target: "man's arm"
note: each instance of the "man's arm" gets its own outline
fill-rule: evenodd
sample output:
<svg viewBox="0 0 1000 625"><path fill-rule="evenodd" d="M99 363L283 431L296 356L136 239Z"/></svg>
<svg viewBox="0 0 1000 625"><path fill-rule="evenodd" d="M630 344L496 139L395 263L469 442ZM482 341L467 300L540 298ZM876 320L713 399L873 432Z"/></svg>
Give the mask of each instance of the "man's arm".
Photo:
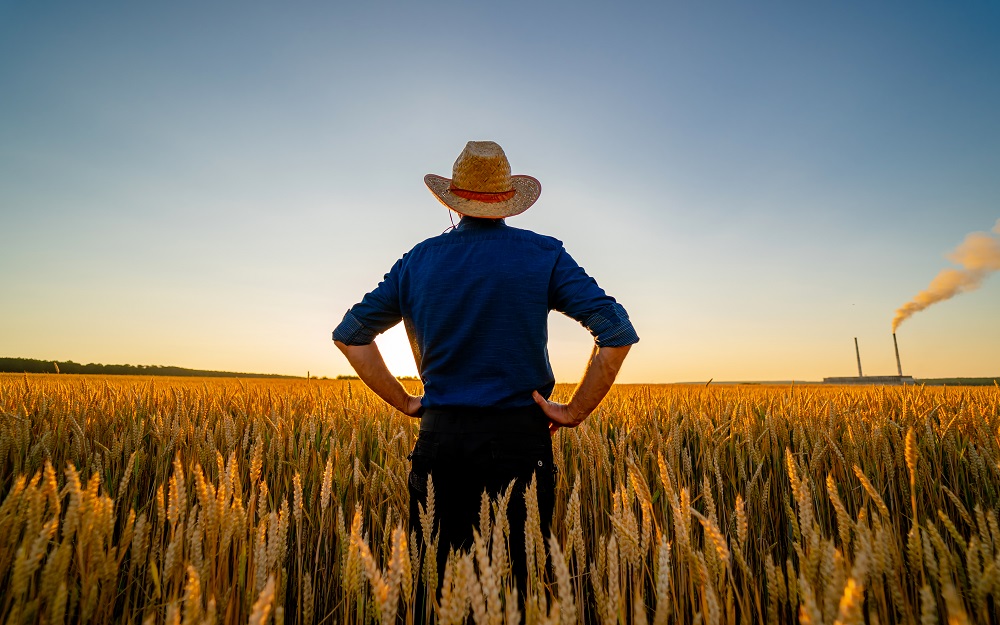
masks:
<svg viewBox="0 0 1000 625"><path fill-rule="evenodd" d="M549 401L536 391L532 392L534 399L550 420L550 431L554 432L560 427L575 427L584 421L597 407L606 395L613 384L631 345L616 347L603 347L595 346L583 377L568 404L561 404Z"/></svg>
<svg viewBox="0 0 1000 625"><path fill-rule="evenodd" d="M398 410L409 416L418 416L421 408L421 397L410 395L401 384L391 373L386 366L378 348L374 342L364 345L348 345L336 339L335 344L347 358L349 362L363 382L378 396Z"/></svg>

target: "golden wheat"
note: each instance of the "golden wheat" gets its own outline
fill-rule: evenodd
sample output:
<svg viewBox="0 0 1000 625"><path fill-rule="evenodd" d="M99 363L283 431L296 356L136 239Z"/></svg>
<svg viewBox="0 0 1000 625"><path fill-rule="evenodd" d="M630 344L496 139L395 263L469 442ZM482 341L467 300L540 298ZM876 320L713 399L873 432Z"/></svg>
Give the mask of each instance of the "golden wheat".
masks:
<svg viewBox="0 0 1000 625"><path fill-rule="evenodd" d="M392 410L357 382L106 378L78 376L1 376L0 381L0 606L8 623L136 622L171 623L465 622L488 623L654 622L996 622L1000 591L1000 388L922 388L618 386L588 421L553 437L558 478L553 526L548 540L540 526L534 488L526 490L529 518L524 527L510 527L506 515L514 485L496 500L483 499L472 551L450 554L443 580L437 577L438 532L432 482L419 527L408 534L407 455L416 439L418 423ZM519 597L509 563L507 536L527 532L528 595ZM417 598L424 587L438 592Z"/></svg>

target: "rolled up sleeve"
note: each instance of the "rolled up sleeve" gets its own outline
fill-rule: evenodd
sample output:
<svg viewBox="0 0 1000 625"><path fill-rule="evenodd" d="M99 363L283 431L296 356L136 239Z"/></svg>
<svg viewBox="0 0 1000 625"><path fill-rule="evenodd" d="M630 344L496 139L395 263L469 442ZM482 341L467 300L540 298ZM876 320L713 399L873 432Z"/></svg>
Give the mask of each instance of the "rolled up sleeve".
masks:
<svg viewBox="0 0 1000 625"><path fill-rule="evenodd" d="M616 302L610 306L593 313L582 323L591 333L594 337L597 345L603 347L618 347L637 343L639 338L623 306Z"/></svg>
<svg viewBox="0 0 1000 625"><path fill-rule="evenodd" d="M339 341L347 345L368 345L380 334L395 326L401 319L398 286L399 273L403 259L400 259L374 290L364 296L363 300L347 311L342 320L333 332L333 340Z"/></svg>
<svg viewBox="0 0 1000 625"><path fill-rule="evenodd" d="M639 338L624 307L613 298L605 293L593 278L586 273L565 250L562 250L554 267L550 284L550 308L563 313L581 323L593 336L597 345L601 347L619 347L637 343Z"/></svg>

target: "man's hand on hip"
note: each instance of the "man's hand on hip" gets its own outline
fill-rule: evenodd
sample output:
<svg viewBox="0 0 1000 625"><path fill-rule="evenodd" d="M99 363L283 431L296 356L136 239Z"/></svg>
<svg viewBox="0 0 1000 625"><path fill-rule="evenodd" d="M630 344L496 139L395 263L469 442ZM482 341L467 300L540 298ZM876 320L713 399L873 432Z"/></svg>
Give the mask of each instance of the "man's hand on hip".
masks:
<svg viewBox="0 0 1000 625"><path fill-rule="evenodd" d="M411 417L419 417L422 413L422 403L421 405L422 397L420 396L408 395L405 406L401 411L405 414Z"/></svg>
<svg viewBox="0 0 1000 625"><path fill-rule="evenodd" d="M561 404L546 400L537 390L533 392L534 401L540 406L550 421L550 432L553 433L561 427L575 427L584 421L597 407L611 388L631 345L616 347L595 347L583 377L568 404Z"/></svg>
<svg viewBox="0 0 1000 625"><path fill-rule="evenodd" d="M581 423L585 419L587 415L573 415L568 404L562 404L546 400L538 391L533 391L533 396L534 400L541 408L550 422L549 428L551 433L555 433L560 427L575 427Z"/></svg>

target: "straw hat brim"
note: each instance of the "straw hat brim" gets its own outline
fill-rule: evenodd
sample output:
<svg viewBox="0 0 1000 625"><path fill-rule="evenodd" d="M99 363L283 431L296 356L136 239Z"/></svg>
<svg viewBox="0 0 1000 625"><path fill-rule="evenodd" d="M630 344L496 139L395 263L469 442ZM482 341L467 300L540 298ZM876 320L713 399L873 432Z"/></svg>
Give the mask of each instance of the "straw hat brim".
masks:
<svg viewBox="0 0 1000 625"><path fill-rule="evenodd" d="M453 194L450 190L452 180L433 174L429 174L424 177L425 184L441 203L460 214L475 217L491 218L495 219L513 216L524 212L537 201L541 191L541 186L538 180L530 176L522 175L511 176L512 187L515 192L512 198L499 202L485 202L467 199Z"/></svg>

